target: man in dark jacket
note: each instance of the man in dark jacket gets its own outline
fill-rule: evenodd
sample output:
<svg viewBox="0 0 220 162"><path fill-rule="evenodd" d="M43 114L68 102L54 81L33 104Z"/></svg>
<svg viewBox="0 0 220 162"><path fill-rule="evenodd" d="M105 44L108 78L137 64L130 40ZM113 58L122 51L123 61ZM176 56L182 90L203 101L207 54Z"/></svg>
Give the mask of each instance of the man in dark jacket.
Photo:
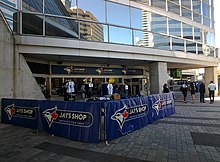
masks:
<svg viewBox="0 0 220 162"><path fill-rule="evenodd" d="M200 102L205 103L204 97L205 91L205 86L204 81L200 84L199 88L200 96Z"/></svg>

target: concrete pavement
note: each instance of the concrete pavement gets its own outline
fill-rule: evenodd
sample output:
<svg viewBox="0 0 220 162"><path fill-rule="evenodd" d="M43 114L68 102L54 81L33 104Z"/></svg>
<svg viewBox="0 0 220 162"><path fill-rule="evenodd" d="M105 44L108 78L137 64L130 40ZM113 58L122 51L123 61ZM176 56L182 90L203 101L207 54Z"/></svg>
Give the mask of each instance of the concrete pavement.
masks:
<svg viewBox="0 0 220 162"><path fill-rule="evenodd" d="M220 161L220 97L217 97L213 104L209 104L209 100L205 103L198 103L198 96L195 104L190 103L190 98L188 98L189 102L185 105L182 101L181 95L177 94L176 103L176 114L160 120L141 129L119 138L112 141L107 145L103 142L96 144L78 142L55 136L51 137L48 133L44 132L34 133L31 129L10 125L0 123L0 162L17 162L15 161L23 162L27 161L44 162L53 161L64 162L69 161L73 162L82 161L101 161L99 162L107 161L111 162L124 161L137 161L176 162L193 162Z"/></svg>

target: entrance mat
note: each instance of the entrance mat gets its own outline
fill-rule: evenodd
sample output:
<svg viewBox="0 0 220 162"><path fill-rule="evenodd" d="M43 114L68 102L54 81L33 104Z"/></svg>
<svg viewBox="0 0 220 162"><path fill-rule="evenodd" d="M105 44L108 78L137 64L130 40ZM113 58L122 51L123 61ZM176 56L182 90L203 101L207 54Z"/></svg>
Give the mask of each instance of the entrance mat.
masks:
<svg viewBox="0 0 220 162"><path fill-rule="evenodd" d="M104 153L96 152L88 150L80 149L66 146L62 145L52 144L53 143L44 142L34 147L41 150L42 150L59 154L76 158L90 161L95 162L113 162L111 161L118 162L147 162L146 160L141 160L127 157ZM147 161L149 162L151 161Z"/></svg>
<svg viewBox="0 0 220 162"><path fill-rule="evenodd" d="M211 127L215 127L220 128L220 124L215 124L201 123L186 122L180 122L170 121L166 121L160 120L155 122L156 123L169 124L182 125L197 126L202 126Z"/></svg>
<svg viewBox="0 0 220 162"><path fill-rule="evenodd" d="M220 147L220 134L203 133L194 132L190 132L194 143L196 145L202 145L209 146Z"/></svg>

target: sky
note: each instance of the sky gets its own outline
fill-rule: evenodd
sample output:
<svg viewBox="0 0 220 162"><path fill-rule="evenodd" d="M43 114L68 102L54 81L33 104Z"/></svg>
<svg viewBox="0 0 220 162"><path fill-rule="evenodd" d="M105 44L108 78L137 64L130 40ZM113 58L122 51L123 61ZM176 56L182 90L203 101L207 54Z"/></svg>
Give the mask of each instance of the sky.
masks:
<svg viewBox="0 0 220 162"><path fill-rule="evenodd" d="M220 18L217 17L220 16L220 0L214 0L214 5L215 11L214 9L215 13L214 12L215 16L215 31L216 33L215 32L216 36L216 47L219 48L220 48Z"/></svg>

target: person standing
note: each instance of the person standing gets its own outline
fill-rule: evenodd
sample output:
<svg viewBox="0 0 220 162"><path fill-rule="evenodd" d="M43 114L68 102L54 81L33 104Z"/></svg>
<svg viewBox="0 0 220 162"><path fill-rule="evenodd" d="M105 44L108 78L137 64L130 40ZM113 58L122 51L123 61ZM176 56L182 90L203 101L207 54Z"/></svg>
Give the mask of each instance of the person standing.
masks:
<svg viewBox="0 0 220 162"><path fill-rule="evenodd" d="M65 81L62 86L63 86L63 89L64 101L68 101L67 85L68 81L69 80L65 80Z"/></svg>
<svg viewBox="0 0 220 162"><path fill-rule="evenodd" d="M166 82L163 86L163 91L161 92L165 93L169 93L170 91L168 88L167 84Z"/></svg>
<svg viewBox="0 0 220 162"><path fill-rule="evenodd" d="M180 88L181 93L182 92L184 99L184 103L187 103L187 99L186 101L188 87L187 84L184 83Z"/></svg>
<svg viewBox="0 0 220 162"><path fill-rule="evenodd" d="M70 78L67 84L66 84L68 96L68 100L75 100L75 96L73 96L73 94L75 91L75 84Z"/></svg>
<svg viewBox="0 0 220 162"><path fill-rule="evenodd" d="M205 93L205 84L203 83L205 83L203 80L199 87L200 97L200 102L205 103L204 97Z"/></svg>
<svg viewBox="0 0 220 162"><path fill-rule="evenodd" d="M214 81L210 81L210 84L208 85L209 95L210 100L210 104L214 102L214 93L216 89L216 87L214 83L212 82Z"/></svg>
<svg viewBox="0 0 220 162"><path fill-rule="evenodd" d="M195 93L196 89L195 84L194 82L190 82L190 90L192 98L192 103L195 103Z"/></svg>

